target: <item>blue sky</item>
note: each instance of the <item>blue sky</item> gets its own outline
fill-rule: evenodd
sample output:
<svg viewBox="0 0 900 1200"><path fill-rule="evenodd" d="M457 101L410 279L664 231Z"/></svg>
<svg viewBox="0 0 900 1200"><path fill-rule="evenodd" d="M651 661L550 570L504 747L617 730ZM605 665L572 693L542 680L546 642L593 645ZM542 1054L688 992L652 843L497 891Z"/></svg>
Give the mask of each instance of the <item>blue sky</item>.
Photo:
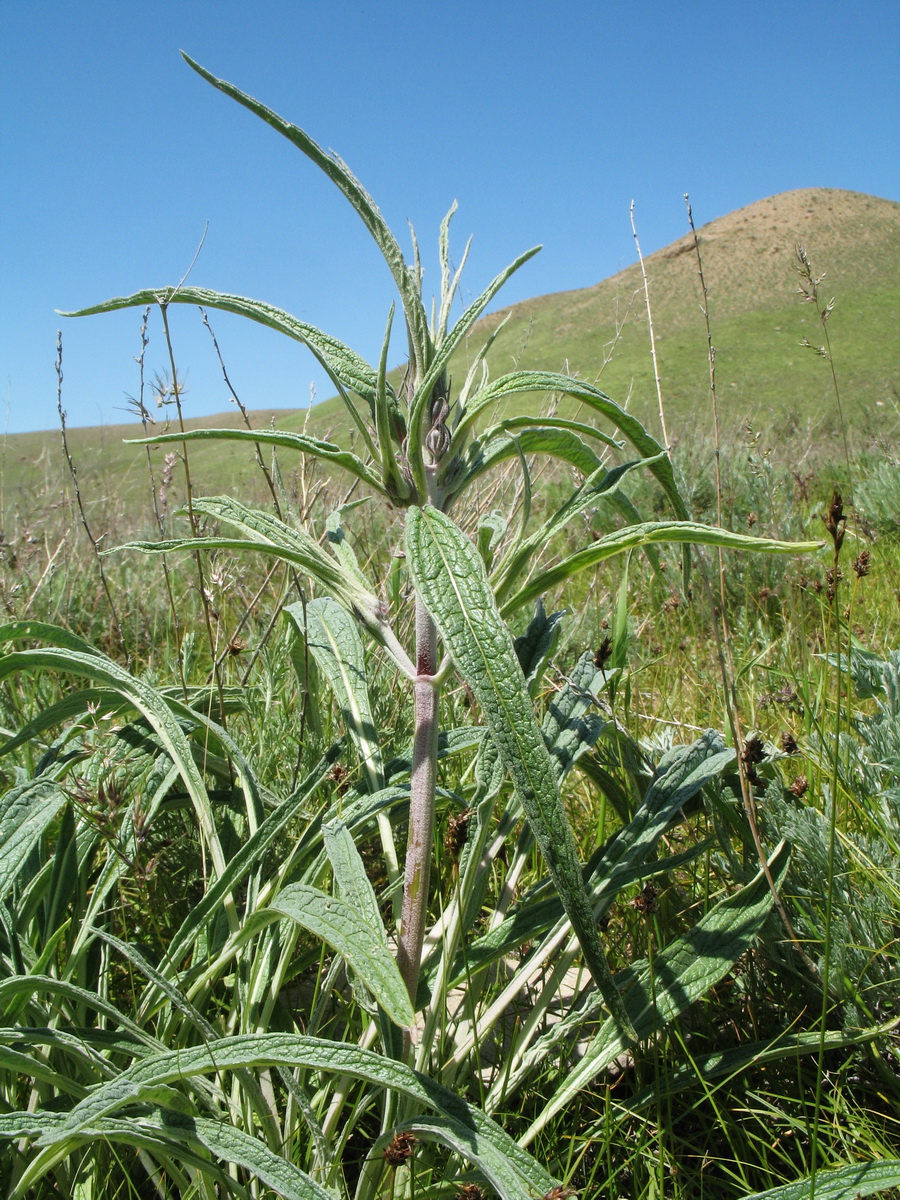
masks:
<svg viewBox="0 0 900 1200"><path fill-rule="evenodd" d="M369 359L376 359L393 290L390 277L357 217L312 165L284 139L201 80L180 59L179 48L280 112L344 158L367 187L406 248L408 219L417 229L426 267L426 291L437 276L435 246L439 221L455 197L455 252L474 236L463 299L474 297L506 263L537 242L545 247L501 293L501 303L593 284L635 259L628 214L632 198L645 254L685 232L683 192L690 192L698 224L780 191L809 186L848 188L900 201L900 4L862 0L719 2L490 0L449 3L359 0L114 2L10 0L1 15L0 140L4 170L0 199L0 371L3 427L12 432L56 426L55 338L63 327L65 408L71 425L116 424L137 384L140 312L64 322L53 312L180 280L209 224L192 283L269 300L345 341ZM221 313L212 320L234 384L247 407L300 407L329 388L303 348ZM186 411L198 415L227 409L227 395L198 316L187 307L172 314L178 371L187 379ZM163 370L166 359L158 319L152 324L147 371Z"/></svg>

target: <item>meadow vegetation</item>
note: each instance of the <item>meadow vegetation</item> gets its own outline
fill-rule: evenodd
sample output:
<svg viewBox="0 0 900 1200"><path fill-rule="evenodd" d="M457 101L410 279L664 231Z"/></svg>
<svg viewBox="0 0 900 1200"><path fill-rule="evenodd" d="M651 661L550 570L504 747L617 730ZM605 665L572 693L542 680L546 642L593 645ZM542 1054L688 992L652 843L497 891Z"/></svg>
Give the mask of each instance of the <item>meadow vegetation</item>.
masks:
<svg viewBox="0 0 900 1200"><path fill-rule="evenodd" d="M339 445L306 431L183 428L173 361L172 430L128 451L136 465L126 492L79 474L86 533L71 484L64 504L51 477L5 494L0 675L0 1183L7 1197L450 1197L707 1197L864 1195L900 1185L897 928L900 838L900 679L897 508L900 468L864 430L844 443L775 439L749 428L726 429L718 446L693 434L667 454L645 427L596 388L552 371L471 372L450 392L450 364L487 305L507 271L453 325L448 219L441 232L442 294L429 322L417 262L409 267L358 181L303 134L227 84L205 77L280 130L330 176L368 225L396 278L411 348L402 381L305 326L301 337L331 369L356 435ZM231 496L201 497L190 468L232 442L243 455ZM268 307L186 287L158 299L242 311L297 338L298 323ZM146 291L97 308L153 305ZM807 351L828 392L828 363Z"/></svg>

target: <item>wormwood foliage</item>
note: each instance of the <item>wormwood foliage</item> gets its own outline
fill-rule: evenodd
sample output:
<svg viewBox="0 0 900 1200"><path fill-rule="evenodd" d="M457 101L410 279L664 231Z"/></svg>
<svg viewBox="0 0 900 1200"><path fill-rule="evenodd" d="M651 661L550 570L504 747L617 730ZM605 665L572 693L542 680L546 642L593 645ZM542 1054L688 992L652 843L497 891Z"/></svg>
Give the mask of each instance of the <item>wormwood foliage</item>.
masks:
<svg viewBox="0 0 900 1200"><path fill-rule="evenodd" d="M490 381L480 351L460 389L452 392L447 365L503 284L535 251L519 257L451 324L460 272L450 272L449 213L440 230L441 295L428 318L417 248L410 264L361 183L299 128L187 59L198 74L276 129L327 174L365 223L395 279L409 347L403 386L394 388L386 372L392 310L377 367L317 329L262 301L186 286L141 290L75 315L146 305L199 304L244 315L304 344L328 371L355 431L359 453L298 433L202 430L147 439L159 443L221 438L266 444L321 460L404 513L405 577L393 608L355 557L339 510L309 530L225 496L192 500L192 536L125 547L148 554L251 551L286 564L303 584L303 597L284 610L316 709L335 697L345 731L289 794L269 793L238 736L208 715L211 695L154 687L63 630L28 622L1 628L0 679L63 672L88 684L27 724L0 752L46 742L0 803L0 1135L8 1144L0 1172L8 1197L114 1192L204 1196L373 1197L394 1190L399 1161L431 1195L476 1180L507 1200L535 1200L562 1183L563 1155L545 1165L524 1148L637 1040L650 1042L731 970L762 929L790 855L781 843L763 873L711 901L654 959L610 963L600 926L622 889L695 860L705 846L662 843L693 801L733 762L733 753L712 733L659 759L616 834L581 863L560 786L614 724L597 704L607 676L587 652L548 701L535 695L559 635L561 613L547 615L539 597L616 554L672 541L784 554L816 546L749 537L690 522L665 448L602 391L561 374L520 371ZM168 823L195 849L187 903L174 903L154 938L120 907L153 823ZM472 537L457 521L475 484L504 462L518 465L525 511L488 517ZM613 432L559 417L487 421L509 395L569 394ZM378 723L370 642L413 710L412 744L398 746ZM545 455L577 468L582 480L543 520L531 521L532 460ZM538 570L538 559L582 512L604 506L625 525ZM580 1051L516 1141L496 1120L577 1046ZM675 517L643 523L620 487L634 470L650 472ZM482 723L457 726L442 723L441 686L455 676L470 690ZM453 869L433 879L437 809L454 813ZM117 824L99 819L92 800L115 789ZM240 712L251 698L243 691L217 695L218 710ZM607 455L628 448L632 458L609 466ZM784 1055L810 1052L794 1040Z"/></svg>

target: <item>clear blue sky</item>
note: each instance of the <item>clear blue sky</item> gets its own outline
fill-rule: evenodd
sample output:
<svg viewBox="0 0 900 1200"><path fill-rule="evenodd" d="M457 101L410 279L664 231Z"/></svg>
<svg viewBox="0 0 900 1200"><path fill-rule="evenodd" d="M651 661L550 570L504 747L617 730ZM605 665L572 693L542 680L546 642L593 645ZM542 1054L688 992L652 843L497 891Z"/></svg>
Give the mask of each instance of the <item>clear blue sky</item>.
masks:
<svg viewBox="0 0 900 1200"><path fill-rule="evenodd" d="M2 13L0 235L0 373L4 426L11 432L56 425L55 335L63 325L65 406L72 426L117 422L137 382L140 312L62 322L55 313L147 287L176 283L189 265L207 222L210 228L191 282L272 301L345 341L369 359L376 358L392 294L391 279L354 213L309 162L277 134L198 78L180 59L179 48L277 110L346 159L407 247L406 219L416 226L426 265L426 289L436 281L435 242L440 218L456 197L455 251L474 235L464 297L474 296L512 257L538 242L545 248L502 292L502 301L590 285L635 259L628 214L632 198L645 254L685 232L682 193L690 191L698 224L784 189L811 186L847 188L900 201L900 5L889 0L760 0L756 3L574 0L408 0L180 1L9 0ZM313 380L324 397L329 389L303 348L221 314L213 320L234 383L248 407L305 406ZM222 411L228 402L197 315L187 307L173 312L175 348L191 415ZM150 372L166 365L158 321L151 328Z"/></svg>

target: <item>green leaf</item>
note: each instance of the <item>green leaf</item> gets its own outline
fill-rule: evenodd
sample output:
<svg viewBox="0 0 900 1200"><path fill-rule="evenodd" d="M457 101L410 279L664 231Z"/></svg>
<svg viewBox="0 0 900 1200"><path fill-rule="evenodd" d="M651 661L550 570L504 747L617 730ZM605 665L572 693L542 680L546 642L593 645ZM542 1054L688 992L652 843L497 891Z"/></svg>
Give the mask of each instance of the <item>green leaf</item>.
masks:
<svg viewBox="0 0 900 1200"><path fill-rule="evenodd" d="M565 814L550 757L536 721L527 685L515 654L512 639L497 610L482 560L468 539L448 517L432 508L410 510L407 517L407 556L414 583L460 673L473 690L580 943L587 964L620 1028L631 1035L632 1027L610 973L586 890L571 830Z"/></svg>
<svg viewBox="0 0 900 1200"><path fill-rule="evenodd" d="M268 429L251 430L241 429L208 429L204 428L175 433L161 434L146 438L128 440L127 444L140 445L180 444L187 441L228 440L277 446L310 455L342 469L353 475L382 495L387 495L378 475L367 466L353 453L343 450L335 444L300 433Z"/></svg>
<svg viewBox="0 0 900 1200"><path fill-rule="evenodd" d="M645 464L645 459L621 464L609 470L600 464L546 521L527 538L521 537L497 567L492 581L497 599L501 604L522 572L539 557L554 537L561 533L574 518L589 508L608 499L616 493L624 478L632 471Z"/></svg>
<svg viewBox="0 0 900 1200"><path fill-rule="evenodd" d="M370 365L340 341L305 323L283 310L265 302L237 295L182 284L141 290L126 296L112 298L102 303L60 315L71 317L97 315L133 307L173 303L197 305L228 312L254 320L305 345L337 384L356 393L368 402L375 402L376 376Z"/></svg>
<svg viewBox="0 0 900 1200"><path fill-rule="evenodd" d="M406 263L399 245L374 202L360 182L337 156L326 152L306 133L233 85L213 75L185 54L184 59L194 70L215 87L254 113L297 147L321 169L343 194L361 218L388 265L400 294L419 372L423 375L428 363L418 357L430 346L427 318L421 299L419 283L415 273Z"/></svg>
<svg viewBox="0 0 900 1200"><path fill-rule="evenodd" d="M421 445L423 418L427 418L429 408L435 387L439 384L453 353L460 344L496 294L514 273L540 250L540 245L525 252L493 279L486 289L465 311L442 340L427 371L420 379L410 407L410 445Z"/></svg>
<svg viewBox="0 0 900 1200"><path fill-rule="evenodd" d="M342 607L328 597L320 597L305 603L299 602L286 606L284 610L299 636L304 638L320 669L331 685L339 704L344 722L356 747L370 791L375 792L384 787L383 761L370 702L363 645L354 621Z"/></svg>
<svg viewBox="0 0 900 1200"><path fill-rule="evenodd" d="M396 964L388 949L382 926L374 929L356 907L340 898L330 896L316 888L303 884L293 884L281 891L270 905L270 910L289 918L322 939L347 961L391 1019L400 1027L406 1028L414 1026L415 1018L406 989Z"/></svg>
<svg viewBox="0 0 900 1200"><path fill-rule="evenodd" d="M390 310L379 362L374 410L377 442L380 457L383 491L393 501L402 503L411 496L411 486L402 475L395 450L400 450L407 436L406 418L401 412L397 398L387 382L387 366L394 309L393 304Z"/></svg>
<svg viewBox="0 0 900 1200"><path fill-rule="evenodd" d="M27 861L32 848L37 844L68 798L56 781L38 778L13 788L0 799L0 900L7 895Z"/></svg>
<svg viewBox="0 0 900 1200"><path fill-rule="evenodd" d="M448 495L456 496L484 473L509 459L531 454L545 454L569 463L584 475L592 475L601 464L597 456L579 436L567 429L531 427L516 433L503 432L489 438L479 438L471 444L458 475L448 487Z"/></svg>
<svg viewBox="0 0 900 1200"><path fill-rule="evenodd" d="M221 1038L212 1046L181 1047L143 1060L94 1090L61 1120L44 1129L38 1143L48 1145L94 1126L99 1119L137 1102L158 1087L203 1074L213 1074L238 1068L297 1067L355 1078L394 1091L472 1130L476 1136L507 1159L533 1197L543 1195L558 1182L489 1117L431 1079L397 1061L345 1044L299 1035L272 1033Z"/></svg>
<svg viewBox="0 0 900 1200"><path fill-rule="evenodd" d="M387 951L388 947L377 898L354 840L346 823L339 819L323 824L323 836L326 850L341 898L353 908L372 928L376 936Z"/></svg>
<svg viewBox="0 0 900 1200"><path fill-rule="evenodd" d="M656 459L650 468L668 496L678 516L685 520L689 515L675 483L671 463L664 448L652 437L638 420L623 409L604 393L588 384L559 373L535 371L520 371L499 378L471 399L453 437L461 437L485 408L501 399L511 395L527 393L556 393L573 397L611 421L645 457Z"/></svg>
<svg viewBox="0 0 900 1200"><path fill-rule="evenodd" d="M806 1200L814 1196L819 1200L854 1200L900 1186L900 1159L884 1159L877 1161L850 1165L830 1170L822 1170L804 1180L745 1196L742 1200Z"/></svg>
<svg viewBox="0 0 900 1200"><path fill-rule="evenodd" d="M38 621L27 620L11 622L0 627L0 642L32 640L44 643L48 642L80 653L101 655L100 651L83 639L61 627Z"/></svg>
<svg viewBox="0 0 900 1200"><path fill-rule="evenodd" d="M626 527L608 535L584 549L569 556L533 578L501 606L502 614L507 616L577 574L629 549L664 543L698 544L771 554L807 553L820 549L822 542L790 542L736 533L720 528L687 521L645 523Z"/></svg>
<svg viewBox="0 0 900 1200"><path fill-rule="evenodd" d="M411 678L415 676L414 668L389 626L381 617L377 596L363 585L354 573L346 569L340 561L330 555L304 530L291 528L273 515L262 510L252 509L229 497L196 498L193 502L194 512L225 522L239 531L242 538L198 537L149 542L139 541L127 543L117 549L132 549L151 554L180 550L217 549L248 549L289 562L314 578L365 625L374 638L388 650L401 670Z"/></svg>
<svg viewBox="0 0 900 1200"><path fill-rule="evenodd" d="M169 961L178 964L187 952L203 924L213 917L226 897L279 838L287 826L308 803L338 758L343 746L339 742L331 746L292 795L271 812L229 861L221 877L208 885L201 900L195 905L172 939L168 954Z"/></svg>
<svg viewBox="0 0 900 1200"><path fill-rule="evenodd" d="M19 672L29 673L46 668L88 679L107 687L113 687L146 718L179 771L193 803L199 826L207 842L216 874L221 874L225 864L203 778L194 760L188 740L166 701L144 682L135 678L116 663L95 651L88 653L66 649L64 632L48 627L46 636L58 637L63 646L14 652L0 658L0 678Z"/></svg>

